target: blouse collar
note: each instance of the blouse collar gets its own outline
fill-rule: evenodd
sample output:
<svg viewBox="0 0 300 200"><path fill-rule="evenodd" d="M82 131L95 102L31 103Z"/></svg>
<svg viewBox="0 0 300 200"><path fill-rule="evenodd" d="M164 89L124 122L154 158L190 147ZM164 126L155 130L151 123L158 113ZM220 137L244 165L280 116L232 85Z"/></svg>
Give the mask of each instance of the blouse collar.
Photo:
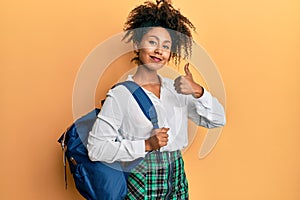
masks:
<svg viewBox="0 0 300 200"><path fill-rule="evenodd" d="M158 73L159 80L160 78L161 86L162 87L164 87L166 83L165 79L160 75ZM127 80L128 81L135 81L133 79L133 75L128 75Z"/></svg>

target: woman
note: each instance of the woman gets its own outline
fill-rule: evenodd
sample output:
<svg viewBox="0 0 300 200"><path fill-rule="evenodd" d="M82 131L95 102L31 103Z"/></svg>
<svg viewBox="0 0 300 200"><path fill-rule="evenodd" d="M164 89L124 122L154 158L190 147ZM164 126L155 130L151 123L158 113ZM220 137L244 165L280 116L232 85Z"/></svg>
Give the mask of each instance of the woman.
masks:
<svg viewBox="0 0 300 200"><path fill-rule="evenodd" d="M90 134L88 140L88 148L90 159L96 161L112 162L117 161L130 161L140 158L144 158L138 166L133 169L128 179L128 193L125 199L188 199L188 185L184 170L184 165L181 155L180 150L187 146L188 140L187 126L189 118L198 125L211 128L225 125L224 109L221 104L205 89L193 80L188 64L184 67L185 75L173 80L158 75L157 71L163 67L172 59L179 65L181 59L190 56L192 42L190 29L195 29L191 22L178 11L172 7L170 3L158 0L156 3L146 2L131 11L124 28L126 32L124 39L128 42L132 41L135 49L136 57L132 59L138 64L137 70L134 75L129 76L128 80L134 81L142 87L153 103L157 113L159 128L153 129L151 122L145 117L129 91L125 88L120 86L112 89L108 92L106 100Z"/></svg>

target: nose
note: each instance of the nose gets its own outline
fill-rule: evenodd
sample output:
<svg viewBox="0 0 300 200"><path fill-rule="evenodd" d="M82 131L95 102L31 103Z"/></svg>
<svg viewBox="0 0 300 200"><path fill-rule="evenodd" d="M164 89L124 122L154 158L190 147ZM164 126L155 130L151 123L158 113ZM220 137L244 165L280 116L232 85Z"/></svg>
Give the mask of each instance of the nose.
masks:
<svg viewBox="0 0 300 200"><path fill-rule="evenodd" d="M154 52L157 54L161 55L162 53L162 49L159 47L157 47Z"/></svg>

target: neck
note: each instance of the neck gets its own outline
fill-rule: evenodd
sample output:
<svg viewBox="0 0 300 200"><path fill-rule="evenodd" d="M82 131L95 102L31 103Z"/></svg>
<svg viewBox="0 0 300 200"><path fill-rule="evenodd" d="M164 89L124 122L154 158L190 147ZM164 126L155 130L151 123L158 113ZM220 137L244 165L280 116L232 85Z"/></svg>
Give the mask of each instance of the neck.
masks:
<svg viewBox="0 0 300 200"><path fill-rule="evenodd" d="M157 74L157 71L155 70L152 71L148 70L144 70L146 69L140 66L139 66L136 72L133 76L133 80L140 85L151 84L160 84L160 80Z"/></svg>

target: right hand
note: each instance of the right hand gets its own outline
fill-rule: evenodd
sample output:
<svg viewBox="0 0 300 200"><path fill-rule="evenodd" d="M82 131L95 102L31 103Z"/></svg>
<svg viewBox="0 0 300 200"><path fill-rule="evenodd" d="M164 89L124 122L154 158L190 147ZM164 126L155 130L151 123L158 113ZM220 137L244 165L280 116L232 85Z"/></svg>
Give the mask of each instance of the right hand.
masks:
<svg viewBox="0 0 300 200"><path fill-rule="evenodd" d="M166 146L168 142L168 136L167 132L169 131L169 128L161 128L157 129L154 129L152 132L151 137L146 140L145 141L145 150L148 151L157 150L164 146Z"/></svg>

